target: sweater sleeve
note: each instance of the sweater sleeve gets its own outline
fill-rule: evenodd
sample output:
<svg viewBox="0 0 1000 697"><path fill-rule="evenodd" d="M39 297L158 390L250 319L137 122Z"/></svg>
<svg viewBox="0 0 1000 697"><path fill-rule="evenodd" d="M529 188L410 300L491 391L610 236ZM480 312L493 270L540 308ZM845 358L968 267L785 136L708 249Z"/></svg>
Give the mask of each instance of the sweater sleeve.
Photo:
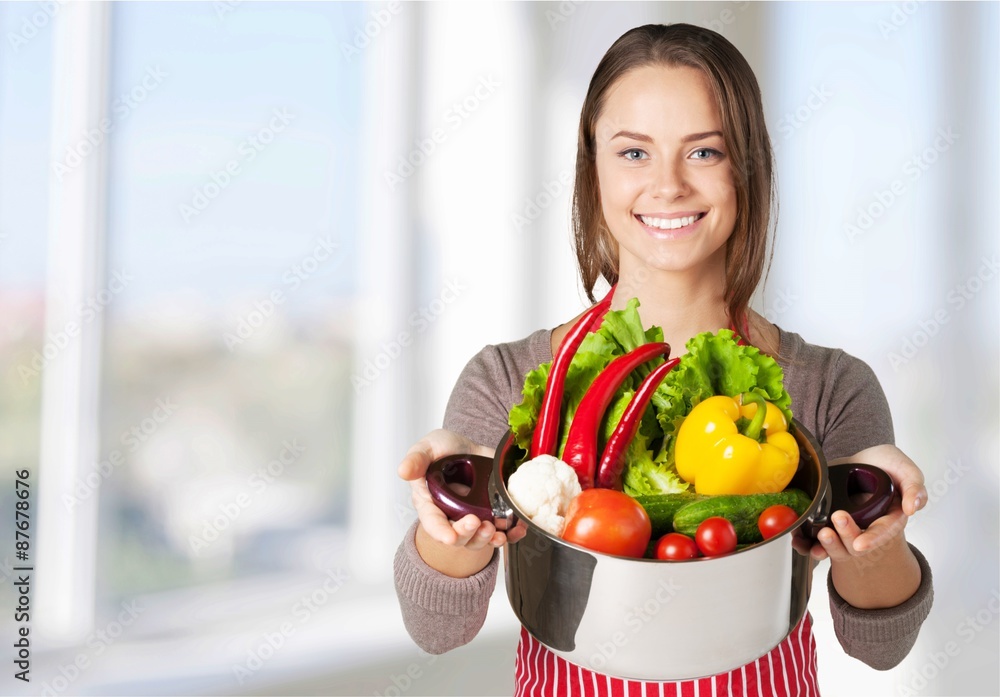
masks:
<svg viewBox="0 0 1000 697"><path fill-rule="evenodd" d="M887 400L874 372L865 362L838 350L824 382L826 386L821 396L820 413L826 414L821 431L821 444L828 460L851 456L860 451L877 445L894 443L893 427ZM831 573L827 580L833 622L838 640L847 654L878 670L888 670L903 660L914 645L918 632L932 605L933 595L931 570L926 559L914 546L910 545L921 569L921 583L914 595L897 607L873 610L865 610L854 607L841 598L834 587Z"/></svg>
<svg viewBox="0 0 1000 697"><path fill-rule="evenodd" d="M840 597L832 583L832 575L828 575L828 591L836 636L847 654L862 661L876 670L888 670L899 664L911 650L916 640L920 627L930 611L933 599L932 576L927 559L910 543L910 548L917 559L921 570L921 583L915 594L901 605L891 608L872 610L864 610L853 607Z"/></svg>
<svg viewBox="0 0 1000 697"><path fill-rule="evenodd" d="M461 579L449 577L429 567L420 556L415 545L416 522L405 535L394 558L394 583L404 623L415 643L429 653L440 654L468 643L476 636L484 623L490 598L495 587L500 557L496 550L486 567L473 576ZM498 444L507 428L508 398L510 378L502 352L493 346L487 346L469 361L460 375L449 400L444 419L444 428L456 432L477 443L493 448Z"/></svg>
<svg viewBox="0 0 1000 697"><path fill-rule="evenodd" d="M405 627L416 644L429 653L440 654L466 644L476 636L484 623L490 598L495 586L498 568L498 554L495 549L492 559L483 570L467 578L451 578L429 567L418 554L415 544L416 522L407 531L394 559L394 575L395 587Z"/></svg>

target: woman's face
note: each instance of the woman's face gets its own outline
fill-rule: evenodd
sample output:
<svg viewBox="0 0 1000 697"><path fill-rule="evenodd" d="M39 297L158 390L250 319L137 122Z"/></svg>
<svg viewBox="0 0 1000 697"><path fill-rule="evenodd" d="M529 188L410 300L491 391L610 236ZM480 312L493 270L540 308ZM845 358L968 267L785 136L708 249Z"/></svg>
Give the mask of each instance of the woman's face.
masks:
<svg viewBox="0 0 1000 697"><path fill-rule="evenodd" d="M681 272L725 269L725 244L734 228L736 217L736 191L722 133L721 119L711 89L702 72L694 68L653 65L636 68L624 74L607 92L604 108L595 125L596 167L604 218L619 247L621 271L643 268Z"/></svg>

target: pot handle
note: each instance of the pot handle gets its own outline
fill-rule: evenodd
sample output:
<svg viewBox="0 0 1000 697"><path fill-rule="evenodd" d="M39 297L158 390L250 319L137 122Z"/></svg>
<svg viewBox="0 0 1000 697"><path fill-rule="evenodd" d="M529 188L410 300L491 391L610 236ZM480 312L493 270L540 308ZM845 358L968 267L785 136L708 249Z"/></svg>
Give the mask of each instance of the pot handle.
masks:
<svg viewBox="0 0 1000 697"><path fill-rule="evenodd" d="M426 481L431 498L450 520L456 521L471 513L484 521L494 522L494 516L489 489L489 479L494 464L491 458L478 455L458 454L449 456L433 461L427 470ZM461 494L450 488L454 482L470 487L466 494Z"/></svg>
<svg viewBox="0 0 1000 697"><path fill-rule="evenodd" d="M863 530L870 526L874 521L886 514L895 495L895 487L889 475L879 468L872 465L856 463L829 466L828 472L831 495L830 507L816 524L816 530L829 524L829 517L834 511L843 510L851 515L858 527ZM860 493L872 494L866 501L859 502L851 498Z"/></svg>

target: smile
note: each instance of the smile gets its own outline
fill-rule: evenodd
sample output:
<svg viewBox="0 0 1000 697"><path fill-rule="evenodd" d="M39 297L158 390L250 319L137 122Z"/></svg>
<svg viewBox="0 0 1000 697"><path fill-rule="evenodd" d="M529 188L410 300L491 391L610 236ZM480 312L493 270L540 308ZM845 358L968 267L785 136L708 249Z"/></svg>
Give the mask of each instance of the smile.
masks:
<svg viewBox="0 0 1000 697"><path fill-rule="evenodd" d="M645 225L663 230L674 230L689 226L706 215L705 212L680 217L670 218L665 218L641 215L636 216Z"/></svg>

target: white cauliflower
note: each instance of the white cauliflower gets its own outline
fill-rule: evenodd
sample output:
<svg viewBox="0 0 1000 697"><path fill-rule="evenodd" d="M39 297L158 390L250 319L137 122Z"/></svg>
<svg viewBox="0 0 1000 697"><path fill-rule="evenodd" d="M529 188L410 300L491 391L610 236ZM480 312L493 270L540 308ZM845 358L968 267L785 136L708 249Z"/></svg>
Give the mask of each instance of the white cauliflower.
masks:
<svg viewBox="0 0 1000 697"><path fill-rule="evenodd" d="M522 464L508 479L507 488L511 498L518 508L537 525L554 535L561 536L564 526L564 517L571 500L582 492L576 472L568 464L550 455L543 455Z"/></svg>

